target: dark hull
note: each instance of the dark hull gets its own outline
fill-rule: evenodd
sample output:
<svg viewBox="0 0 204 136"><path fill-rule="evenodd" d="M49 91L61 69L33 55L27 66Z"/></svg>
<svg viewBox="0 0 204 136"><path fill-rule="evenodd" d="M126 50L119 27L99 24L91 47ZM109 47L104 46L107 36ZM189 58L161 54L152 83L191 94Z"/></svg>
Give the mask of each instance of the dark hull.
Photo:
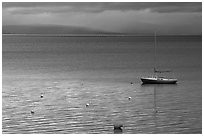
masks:
<svg viewBox="0 0 204 136"><path fill-rule="evenodd" d="M177 82L177 80L176 79L162 80L160 79L154 80L142 78L141 79L144 85L145 84L176 84Z"/></svg>

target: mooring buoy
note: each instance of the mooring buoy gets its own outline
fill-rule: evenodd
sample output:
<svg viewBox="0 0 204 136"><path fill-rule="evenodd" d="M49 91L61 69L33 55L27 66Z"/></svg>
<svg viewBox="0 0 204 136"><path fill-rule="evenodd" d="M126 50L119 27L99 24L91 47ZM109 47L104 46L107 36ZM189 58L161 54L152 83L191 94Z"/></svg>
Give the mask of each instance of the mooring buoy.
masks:
<svg viewBox="0 0 204 136"><path fill-rule="evenodd" d="M31 110L31 114L34 114L34 110Z"/></svg>
<svg viewBox="0 0 204 136"><path fill-rule="evenodd" d="M124 126L121 124L115 124L114 127L114 133L122 133L123 131L122 127Z"/></svg>
<svg viewBox="0 0 204 136"><path fill-rule="evenodd" d="M89 103L87 103L86 106L87 108L89 105Z"/></svg>

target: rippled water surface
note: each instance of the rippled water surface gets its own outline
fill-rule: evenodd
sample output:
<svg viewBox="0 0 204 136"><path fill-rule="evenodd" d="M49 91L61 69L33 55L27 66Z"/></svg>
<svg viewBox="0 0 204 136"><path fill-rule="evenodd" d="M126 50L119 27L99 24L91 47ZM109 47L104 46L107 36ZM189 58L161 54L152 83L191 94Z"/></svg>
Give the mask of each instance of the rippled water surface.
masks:
<svg viewBox="0 0 204 136"><path fill-rule="evenodd" d="M201 51L202 47L201 40L195 37L185 37L175 38L159 37L157 61L159 68L171 68L174 72L173 76L179 79L178 85L141 85L140 76L150 75L152 73L153 59L153 38L135 37L126 37L122 38L112 37L41 37L3 36L3 80L2 103L2 129L3 133L27 134L36 133L40 133L44 134L48 133L55 134L62 133L66 134L77 133L90 134L94 133L105 134L110 134L114 133L113 128L114 124L123 124L123 133L127 134L170 133L202 133L202 55ZM33 115L30 111L34 111Z"/></svg>

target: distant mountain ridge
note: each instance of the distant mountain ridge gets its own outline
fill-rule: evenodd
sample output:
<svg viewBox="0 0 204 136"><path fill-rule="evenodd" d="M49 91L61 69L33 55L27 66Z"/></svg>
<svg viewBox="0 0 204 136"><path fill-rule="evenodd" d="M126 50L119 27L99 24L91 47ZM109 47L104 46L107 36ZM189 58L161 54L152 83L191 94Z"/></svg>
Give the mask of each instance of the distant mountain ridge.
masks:
<svg viewBox="0 0 204 136"><path fill-rule="evenodd" d="M137 29L136 33L132 33L124 32L123 33L117 32L106 31L94 29L83 27L70 26L52 25L3 25L2 28L2 34L8 34L27 35L53 35L57 36L55 35L79 36L81 35L82 36L86 35L91 36L97 35L102 36L104 35L109 36L132 36L130 35L137 36L153 36L153 29L151 32L147 32ZM175 36L173 35L182 36L202 36L202 34L190 34L192 35L186 34L177 34L171 33L167 34L159 33L158 36L160 35L167 36Z"/></svg>
<svg viewBox="0 0 204 136"><path fill-rule="evenodd" d="M110 34L114 32L109 32L98 30L82 27L69 26L65 26L49 25L3 25L2 28L2 33L5 34Z"/></svg>

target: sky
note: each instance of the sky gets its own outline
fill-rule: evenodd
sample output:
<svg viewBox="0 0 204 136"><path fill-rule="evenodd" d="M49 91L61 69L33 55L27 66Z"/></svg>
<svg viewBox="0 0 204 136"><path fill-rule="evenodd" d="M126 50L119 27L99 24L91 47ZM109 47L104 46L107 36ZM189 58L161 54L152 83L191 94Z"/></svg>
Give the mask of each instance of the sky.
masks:
<svg viewBox="0 0 204 136"><path fill-rule="evenodd" d="M99 30L112 32L129 33L151 33L155 31L164 34L202 34L202 2L65 2L8 2L3 2L2 7L2 22L3 26L6 25L58 25L69 26L84 27Z"/></svg>

